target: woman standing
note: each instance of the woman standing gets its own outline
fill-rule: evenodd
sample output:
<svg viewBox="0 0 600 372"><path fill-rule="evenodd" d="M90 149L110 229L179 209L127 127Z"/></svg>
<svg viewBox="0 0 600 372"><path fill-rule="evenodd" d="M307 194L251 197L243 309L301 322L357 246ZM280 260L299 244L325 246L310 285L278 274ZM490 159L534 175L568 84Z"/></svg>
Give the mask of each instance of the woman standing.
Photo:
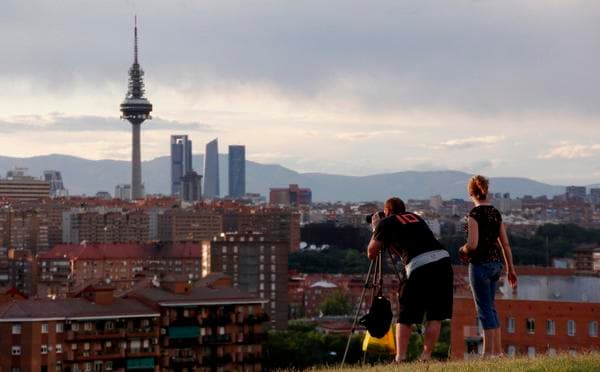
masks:
<svg viewBox="0 0 600 372"><path fill-rule="evenodd" d="M484 330L484 356L497 356L502 354L500 323L498 317L495 306L495 298L496 286L502 272L504 262L511 287L515 288L517 284L517 276L513 265L511 249L508 240L506 228L502 221L502 217L499 211L488 202L488 190L489 180L478 174L470 179L467 188L468 192L475 206L468 214L468 234L467 243L458 250L462 259L469 262L469 277L479 319Z"/></svg>

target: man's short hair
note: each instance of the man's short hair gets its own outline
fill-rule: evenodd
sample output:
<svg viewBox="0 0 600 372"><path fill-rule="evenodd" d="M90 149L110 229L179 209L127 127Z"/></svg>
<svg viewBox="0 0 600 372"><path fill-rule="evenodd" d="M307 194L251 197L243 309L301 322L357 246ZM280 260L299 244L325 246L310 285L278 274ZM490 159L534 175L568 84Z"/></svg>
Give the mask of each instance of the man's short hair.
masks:
<svg viewBox="0 0 600 372"><path fill-rule="evenodd" d="M385 208L389 209L392 214L395 214L404 213L406 210L404 202L399 198L397 197L394 197L387 199L384 205Z"/></svg>

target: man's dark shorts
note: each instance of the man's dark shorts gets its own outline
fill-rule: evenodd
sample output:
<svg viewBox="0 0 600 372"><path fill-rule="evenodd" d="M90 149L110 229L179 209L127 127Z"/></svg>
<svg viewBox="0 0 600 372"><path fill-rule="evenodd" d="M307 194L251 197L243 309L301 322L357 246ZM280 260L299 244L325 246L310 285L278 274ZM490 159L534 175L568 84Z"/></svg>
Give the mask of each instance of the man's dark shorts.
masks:
<svg viewBox="0 0 600 372"><path fill-rule="evenodd" d="M429 321L434 320L443 320L452 318L453 294L453 273L449 257L420 267L412 272L409 278L401 283L399 293L399 308L398 323L407 324L419 324L423 322L424 318Z"/></svg>

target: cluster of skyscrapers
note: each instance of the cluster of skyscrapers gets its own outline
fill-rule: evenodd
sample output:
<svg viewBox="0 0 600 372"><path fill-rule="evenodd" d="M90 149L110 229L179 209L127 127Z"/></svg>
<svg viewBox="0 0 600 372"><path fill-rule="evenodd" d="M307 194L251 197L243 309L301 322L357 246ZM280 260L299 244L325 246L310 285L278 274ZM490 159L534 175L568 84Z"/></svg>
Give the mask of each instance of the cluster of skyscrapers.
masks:
<svg viewBox="0 0 600 372"><path fill-rule="evenodd" d="M199 174L193 170L192 159L192 142L187 135L171 135L171 194L185 201L195 201L203 198L217 198L221 196L220 189L219 155L218 150L218 139L214 139L206 144L204 160L204 176ZM241 198L245 193L245 145L230 145L228 157L228 179L229 185L228 196L232 198Z"/></svg>

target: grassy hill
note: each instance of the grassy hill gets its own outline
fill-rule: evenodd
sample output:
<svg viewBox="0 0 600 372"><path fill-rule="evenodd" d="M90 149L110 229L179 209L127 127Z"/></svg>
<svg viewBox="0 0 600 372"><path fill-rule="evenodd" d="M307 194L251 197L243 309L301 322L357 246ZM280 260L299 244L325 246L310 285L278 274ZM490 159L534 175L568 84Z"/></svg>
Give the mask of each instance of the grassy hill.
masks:
<svg viewBox="0 0 600 372"><path fill-rule="evenodd" d="M317 372L343 372L347 371L351 372L366 371L372 372L425 371L431 372L440 371L470 372L489 371L545 371L549 372L554 371L600 371L600 353L590 353L573 356L566 354L553 357L543 357L529 358L525 357L515 358L506 358L491 360L479 360L444 362L430 362L426 363L420 362L409 363L400 365L384 364L369 366L355 366L344 368L336 366L316 368L311 370Z"/></svg>

